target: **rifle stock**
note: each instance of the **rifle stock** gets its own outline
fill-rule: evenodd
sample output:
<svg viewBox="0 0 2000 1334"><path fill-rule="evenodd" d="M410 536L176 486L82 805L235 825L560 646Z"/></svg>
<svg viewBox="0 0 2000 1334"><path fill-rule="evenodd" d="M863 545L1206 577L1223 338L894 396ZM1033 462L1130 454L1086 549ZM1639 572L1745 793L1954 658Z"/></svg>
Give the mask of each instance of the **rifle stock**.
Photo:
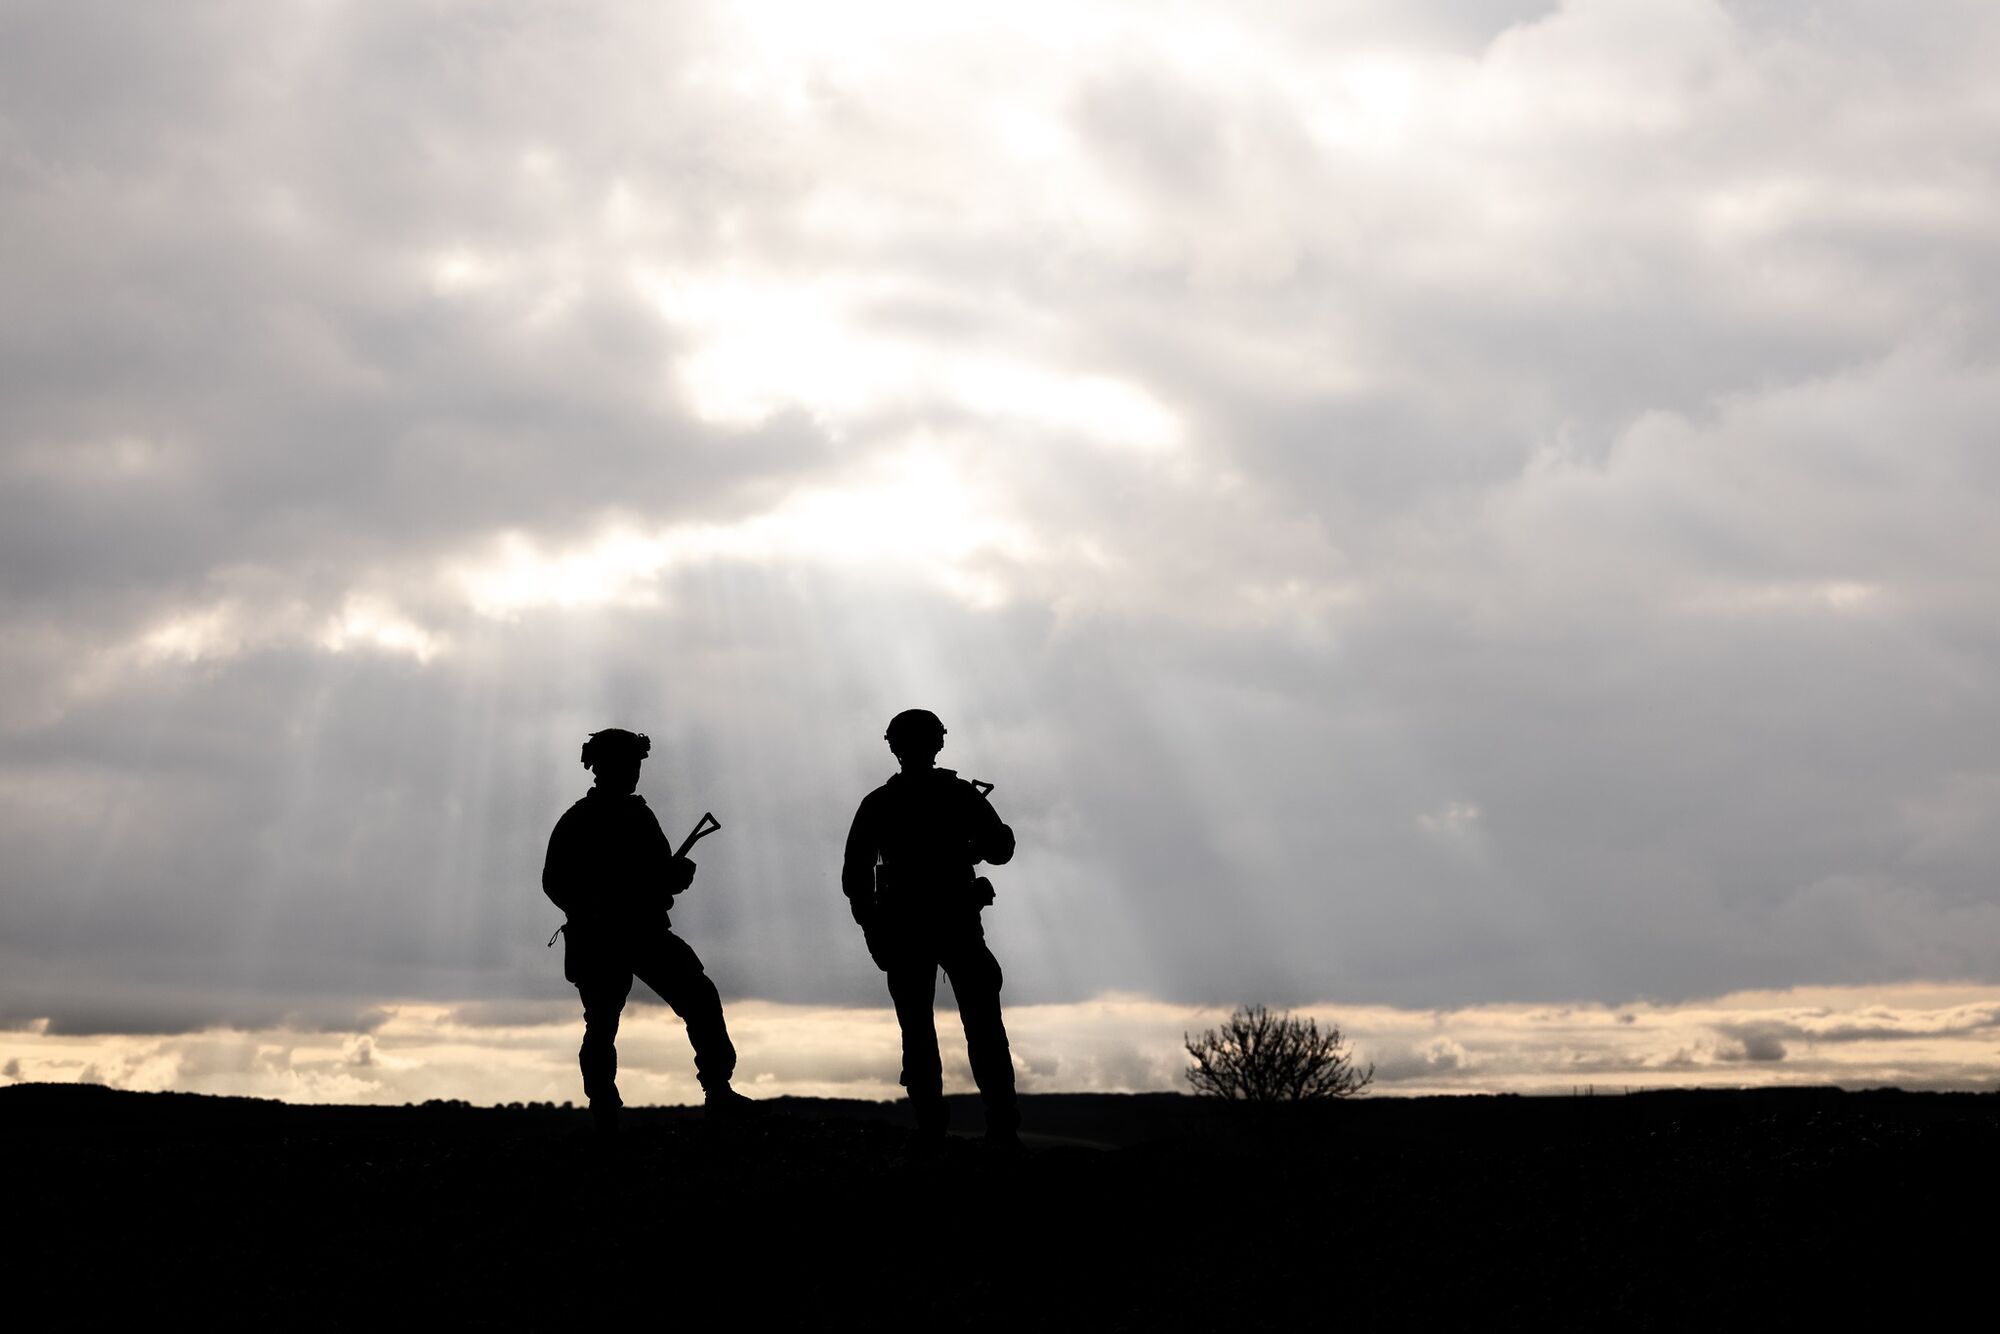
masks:
<svg viewBox="0 0 2000 1334"><path fill-rule="evenodd" d="M705 812L694 828L679 847L675 854L676 858L684 858L692 847L702 838L719 830L721 826L712 813Z"/></svg>

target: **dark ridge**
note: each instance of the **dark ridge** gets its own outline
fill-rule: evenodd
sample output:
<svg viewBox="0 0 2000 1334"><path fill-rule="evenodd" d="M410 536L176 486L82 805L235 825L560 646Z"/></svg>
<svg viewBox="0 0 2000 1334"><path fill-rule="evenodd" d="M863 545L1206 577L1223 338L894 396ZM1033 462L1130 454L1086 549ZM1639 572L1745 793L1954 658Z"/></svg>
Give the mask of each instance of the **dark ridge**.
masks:
<svg viewBox="0 0 2000 1334"><path fill-rule="evenodd" d="M2000 1095L1785 1089L1552 1098L1369 1098L1330 1106L1260 1109L1171 1095L1047 1095L1026 1099L1026 1155L991 1153L970 1137L926 1146L890 1104L783 1098L744 1123L707 1124L695 1108L638 1109L615 1143L593 1138L585 1112L553 1105L327 1107L71 1086L0 1087L0 1124L10 1143L10 1258L19 1290L78 1294L42 1326L183 1318L313 1329L427 1322L537 1329L613 1320L726 1322L739 1328L1258 1329L1284 1326L1729 1328L1808 1320L1937 1322L1955 1302L1984 1301L1987 1231L1962 1216L2000 1189ZM976 1099L955 1106L959 1130L979 1131Z"/></svg>
<svg viewBox="0 0 2000 1334"><path fill-rule="evenodd" d="M133 1092L89 1084L59 1083L26 1083L0 1087L0 1127L142 1125L153 1129L176 1128L214 1129L278 1125L292 1108L269 1099L176 1092Z"/></svg>

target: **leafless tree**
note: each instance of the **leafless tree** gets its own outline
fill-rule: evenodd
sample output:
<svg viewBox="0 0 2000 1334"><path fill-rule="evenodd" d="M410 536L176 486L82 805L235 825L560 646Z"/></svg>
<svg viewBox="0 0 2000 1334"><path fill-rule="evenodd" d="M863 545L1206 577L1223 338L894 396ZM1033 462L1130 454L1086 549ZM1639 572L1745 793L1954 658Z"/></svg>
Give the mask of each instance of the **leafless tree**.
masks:
<svg viewBox="0 0 2000 1334"><path fill-rule="evenodd" d="M1186 1074L1197 1093L1228 1099L1262 1102L1298 1101L1347 1097L1362 1093L1374 1078L1374 1065L1358 1068L1337 1026L1321 1031L1313 1019L1273 1013L1263 1005L1238 1007L1221 1026L1194 1037L1184 1034L1184 1043L1193 1062Z"/></svg>

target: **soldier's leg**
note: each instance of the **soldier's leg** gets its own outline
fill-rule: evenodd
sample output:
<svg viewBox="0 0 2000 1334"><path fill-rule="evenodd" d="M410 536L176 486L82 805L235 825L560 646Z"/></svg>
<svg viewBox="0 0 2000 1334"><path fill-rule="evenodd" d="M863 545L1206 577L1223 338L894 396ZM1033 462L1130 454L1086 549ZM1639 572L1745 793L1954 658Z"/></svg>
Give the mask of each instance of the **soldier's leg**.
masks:
<svg viewBox="0 0 2000 1334"><path fill-rule="evenodd" d="M953 987L967 1043L969 1065L984 1103L989 1137L1011 1138L1018 1128L1019 1118L1011 1053L999 1003L1003 977L999 963L984 940L983 932L975 921L970 930L955 935L941 960Z"/></svg>
<svg viewBox="0 0 2000 1334"><path fill-rule="evenodd" d="M902 1069L899 1082L906 1088L920 1130L942 1134L947 1122L947 1111L942 1095L942 1069L934 1018L936 963L931 956L906 949L899 951L886 975L901 1032L902 1042Z"/></svg>
<svg viewBox="0 0 2000 1334"><path fill-rule="evenodd" d="M585 1030L578 1057L586 1096L602 1128L615 1128L618 1109L622 1104L616 1085L617 1060L615 1045L621 1014L632 983L632 974L605 969L586 976L576 984L584 1006Z"/></svg>
<svg viewBox="0 0 2000 1334"><path fill-rule="evenodd" d="M692 948L672 931L665 931L645 949L634 965L638 976L664 1000L684 1022L694 1052L697 1078L706 1091L728 1087L738 1057L729 1037L718 991Z"/></svg>

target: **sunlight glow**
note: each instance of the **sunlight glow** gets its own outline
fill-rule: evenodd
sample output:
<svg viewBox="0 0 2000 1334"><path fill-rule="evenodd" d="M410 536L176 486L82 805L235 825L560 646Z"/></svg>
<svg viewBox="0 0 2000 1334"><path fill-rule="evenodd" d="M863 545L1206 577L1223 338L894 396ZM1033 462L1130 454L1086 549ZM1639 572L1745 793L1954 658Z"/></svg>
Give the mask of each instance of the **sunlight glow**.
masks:
<svg viewBox="0 0 2000 1334"><path fill-rule="evenodd" d="M679 360L678 375L696 414L719 425L752 426L789 407L800 407L836 431L874 415L950 408L979 418L1008 420L1118 448L1160 452L1180 442L1180 421L1166 405L1141 386L1105 374L1060 371L990 354L975 355L872 329L857 313L891 294L826 280L802 284L640 272L634 281L667 322L694 339L694 348Z"/></svg>
<svg viewBox="0 0 2000 1334"><path fill-rule="evenodd" d="M824 420L850 419L870 407L886 407L897 387L911 382L916 374L911 351L843 327L840 294L824 281L793 286L772 282L714 282L702 279L643 277L638 283L665 320L697 338L695 349L681 359L677 371L695 412L705 420L724 425L751 426L796 403Z"/></svg>
<svg viewBox="0 0 2000 1334"><path fill-rule="evenodd" d="M1421 97L1437 97L1442 81L1433 79L1427 88L1414 64L1382 58L1368 58L1355 61L1341 70L1329 86L1337 91L1330 104L1322 95L1310 99L1319 105L1311 119L1315 131L1326 141L1351 149L1379 154L1401 149L1411 136Z"/></svg>
<svg viewBox="0 0 2000 1334"><path fill-rule="evenodd" d="M1419 827L1429 833L1450 837L1461 835L1478 823L1482 817L1482 811L1475 803L1454 801L1449 803L1437 810L1419 814L1416 821Z"/></svg>
<svg viewBox="0 0 2000 1334"><path fill-rule="evenodd" d="M499 539L497 552L485 562L460 571L458 578L475 613L504 620L528 609L544 607L577 608L612 606L653 606L659 601L654 582L673 556L670 544L661 538L646 537L626 529L607 533L586 547L559 553L546 553L525 536L514 532Z"/></svg>
<svg viewBox="0 0 2000 1334"><path fill-rule="evenodd" d="M434 292L440 295L455 295L492 287L508 276L510 265L502 259L465 247L456 247L433 257L428 266L430 281Z"/></svg>
<svg viewBox="0 0 2000 1334"><path fill-rule="evenodd" d="M1745 584L1705 591L1685 601L1688 609L1699 614L1734 616L1786 611L1813 613L1853 614L1873 606L1883 594L1879 583L1848 580L1802 580L1793 582Z"/></svg>
<svg viewBox="0 0 2000 1334"><path fill-rule="evenodd" d="M426 630L381 600L363 595L351 595L338 613L328 620L317 639L318 645L336 654L360 647L407 655L426 664L446 647L445 639Z"/></svg>
<svg viewBox="0 0 2000 1334"><path fill-rule="evenodd" d="M423 665L450 647L446 636L425 627L378 595L357 592L348 594L337 611L317 617L305 603L290 599L272 600L227 598L206 606L176 611L112 654L111 666L120 670L124 664L199 663L238 657L250 651L304 643L331 653L366 650L410 657Z"/></svg>
<svg viewBox="0 0 2000 1334"><path fill-rule="evenodd" d="M189 662L230 655L240 651L243 637L236 608L231 603L219 603L211 606L177 613L143 634L137 643L141 656L155 661L174 660Z"/></svg>
<svg viewBox="0 0 2000 1334"><path fill-rule="evenodd" d="M1061 376L995 360L969 362L948 377L951 395L968 409L1001 417L1013 415L1049 429L1073 431L1109 445L1151 452L1169 449L1179 441L1179 421L1161 402L1139 387L1111 377L1095 375Z"/></svg>
<svg viewBox="0 0 2000 1334"><path fill-rule="evenodd" d="M801 81L809 74L828 68L853 78L900 69L899 59L976 31L992 34L1028 33L1053 45L1105 26L1089 6L1066 5L1047 0L1018 0L1004 5L988 1L942 6L919 0L867 0L836 6L787 0L747 0L724 9L721 24L733 41L730 55L754 57L751 68L774 84L786 73Z"/></svg>
<svg viewBox="0 0 2000 1334"><path fill-rule="evenodd" d="M722 560L863 567L884 576L915 576L936 583L974 605L992 605L1006 598L1004 585L970 567L985 556L1026 559L1037 549L1026 528L984 508L975 490L943 459L916 446L851 483L799 490L768 511L733 523L673 525L649 533L620 527L569 551L548 551L518 533L503 537L491 557L461 567L454 576L472 610L486 617L506 619L531 609L658 605L660 577L671 569Z"/></svg>

